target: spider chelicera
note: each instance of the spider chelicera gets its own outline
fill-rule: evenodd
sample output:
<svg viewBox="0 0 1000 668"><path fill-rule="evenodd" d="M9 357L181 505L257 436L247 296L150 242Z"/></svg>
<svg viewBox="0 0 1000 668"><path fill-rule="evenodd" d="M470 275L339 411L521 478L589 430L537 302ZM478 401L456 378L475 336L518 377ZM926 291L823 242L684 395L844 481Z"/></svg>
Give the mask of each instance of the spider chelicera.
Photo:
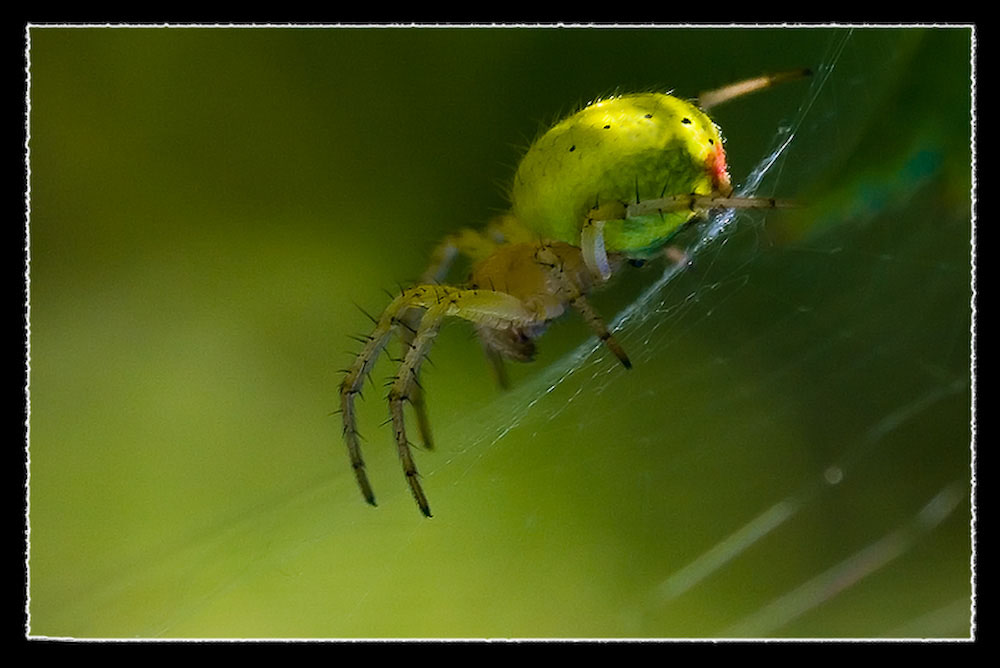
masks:
<svg viewBox="0 0 1000 668"><path fill-rule="evenodd" d="M611 278L624 261L639 261L662 255L672 237L688 223L712 210L736 208L776 208L783 203L769 198L733 197L722 137L705 110L732 99L809 73L799 70L747 80L702 94L694 103L661 92L626 95L596 101L552 127L531 145L518 167L510 193L512 208L481 231L465 229L444 239L433 252L431 263L418 285L403 290L383 312L339 386L344 437L357 482L367 503L376 503L362 460L354 402L378 357L394 333L401 339L404 353L387 396L397 450L408 484L422 514L432 516L418 475L404 421L404 403L412 404L424 446L433 447L419 376L421 365L445 318L454 317L471 322L502 385L504 381L503 360L528 361L534 357L535 342L549 323L570 308L577 312L626 369L632 367L628 356L587 300L588 293ZM442 283L456 255L463 255L473 262L471 272L464 284Z"/></svg>

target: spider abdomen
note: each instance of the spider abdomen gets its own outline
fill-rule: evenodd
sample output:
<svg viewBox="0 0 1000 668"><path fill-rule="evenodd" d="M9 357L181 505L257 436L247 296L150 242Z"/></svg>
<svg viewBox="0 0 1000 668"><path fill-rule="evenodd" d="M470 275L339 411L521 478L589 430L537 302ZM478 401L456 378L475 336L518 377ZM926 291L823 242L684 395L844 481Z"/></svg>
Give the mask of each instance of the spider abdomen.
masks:
<svg viewBox="0 0 1000 668"><path fill-rule="evenodd" d="M591 209L612 202L628 203L685 194L707 195L731 190L720 131L706 114L689 102L661 93L645 93L617 97L595 102L552 127L533 143L518 167L511 190L512 210L521 223L540 237L579 245L581 224ZM682 211L661 215L654 214L632 218L605 239L608 252L639 253L661 245L692 216L692 212Z"/></svg>

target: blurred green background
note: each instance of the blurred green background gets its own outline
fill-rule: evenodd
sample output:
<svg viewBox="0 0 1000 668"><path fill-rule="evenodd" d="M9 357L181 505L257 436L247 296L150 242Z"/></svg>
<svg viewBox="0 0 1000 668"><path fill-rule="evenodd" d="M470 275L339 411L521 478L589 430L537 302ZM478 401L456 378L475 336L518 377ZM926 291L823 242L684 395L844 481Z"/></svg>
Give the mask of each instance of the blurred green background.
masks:
<svg viewBox="0 0 1000 668"><path fill-rule="evenodd" d="M63 637L970 637L970 623L970 239L970 29L57 28L32 27L29 35L30 296L29 635ZM458 322L443 329L423 378L439 448L416 454L435 517L420 517L397 462L380 381L393 372L383 361L359 411L366 458L380 506L366 506L351 475L335 411L340 374L370 323L354 304L378 313L391 293L420 274L433 243L457 227L481 224L506 206L505 187L522 150L545 125L595 97L634 90L672 90L685 97L748 75L811 66L815 77L723 106L717 112L737 184L780 142L792 138L760 190L804 203L793 211L738 216L681 274L657 284L662 265L631 272L593 301L609 320L634 304L618 332L636 367L625 373L572 317L552 327L534 364L512 368L513 390L498 391L468 327Z"/></svg>

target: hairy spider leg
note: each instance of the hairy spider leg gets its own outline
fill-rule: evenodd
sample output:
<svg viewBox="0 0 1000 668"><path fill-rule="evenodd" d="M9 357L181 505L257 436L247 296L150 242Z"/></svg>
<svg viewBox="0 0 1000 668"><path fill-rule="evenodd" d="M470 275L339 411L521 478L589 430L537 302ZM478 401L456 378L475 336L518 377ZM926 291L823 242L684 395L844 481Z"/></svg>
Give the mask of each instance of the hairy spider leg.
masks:
<svg viewBox="0 0 1000 668"><path fill-rule="evenodd" d="M535 237L511 214L507 213L495 217L482 229L464 228L446 236L439 242L432 252L430 262L421 279L420 283L429 284L444 282L456 256L462 255L476 263L488 257L501 245L534 241Z"/></svg>
<svg viewBox="0 0 1000 668"><path fill-rule="evenodd" d="M540 267L541 274L550 276L554 285L546 285L545 281L531 280L519 287L540 293L529 303L514 295L489 289L464 288L447 285L420 285L406 290L387 307L341 384L341 410L344 422L344 434L350 460L363 496L370 504L375 505L374 495L366 474L356 425L355 398L393 331L397 331L410 342L399 368L391 383L388 399L398 454L412 493L422 513L429 518L430 508L421 486L405 427L404 404L421 392L417 379L421 365L440 328L443 318L450 316L464 319L485 330L500 331L515 329L530 330L561 314L563 309L558 304L568 304L578 311L598 337L626 368L631 368L631 363L620 345L586 299L585 294L591 283L577 248L565 243L536 243L504 246L501 254ZM414 328L401 326L400 316L413 317L413 313L421 315Z"/></svg>
<svg viewBox="0 0 1000 668"><path fill-rule="evenodd" d="M423 514L430 516L429 508L420 486L403 425L402 404L411 400L420 365L445 316L456 316L487 327L526 326L538 323L538 316L513 295L489 290L467 289L444 285L420 285L406 290L387 307L340 385L343 431L350 460L362 493L368 503L375 506L375 498L366 474L356 425L355 396L360 393L364 381L394 330L399 328L399 316L417 309L424 315L413 332L412 342L393 381L389 395L390 407L399 454L411 489Z"/></svg>
<svg viewBox="0 0 1000 668"><path fill-rule="evenodd" d="M493 252L503 239L495 229L489 227L482 231L469 228L464 228L443 238L432 251L429 264L420 279L419 284L433 284L440 283L446 279L455 258L459 255L463 255L475 261L486 257ZM434 445L425 401L420 383L416 382L409 394L409 401L414 410L417 420L422 443L428 449L433 449ZM412 346L423 312L421 308L411 308L399 316L399 334L403 358ZM487 350L487 357L490 358L488 347L484 346ZM491 359L491 363L495 366L496 362Z"/></svg>
<svg viewBox="0 0 1000 668"><path fill-rule="evenodd" d="M697 106L706 111L714 107L746 95L757 92L788 81L792 81L810 76L812 71L806 67L787 71L763 75L728 84L712 90L700 93L697 100Z"/></svg>
<svg viewBox="0 0 1000 668"><path fill-rule="evenodd" d="M643 201L626 206L626 216L631 217L653 213L670 213L687 209L697 213L702 213L712 210L735 209L764 209L791 208L795 205L789 201L772 198L758 197L738 197L715 195L700 195L686 194Z"/></svg>
<svg viewBox="0 0 1000 668"><path fill-rule="evenodd" d="M754 197L734 197L727 193L716 193L709 195L685 194L635 202L627 205L619 202L605 204L591 211L581 229L581 247L584 261L594 276L607 281L612 272L604 242L605 230L624 225L627 219L650 214L668 214L687 210L696 216L705 214L713 210L738 209L772 209L794 207L792 203L774 198Z"/></svg>
<svg viewBox="0 0 1000 668"><path fill-rule="evenodd" d="M456 257L463 256L476 263L492 255L501 245L534 241L535 237L510 212L495 217L482 229L464 228L443 238L432 251L429 264L419 283L433 284L445 281ZM509 387L503 354L488 342L488 337L484 335L482 327L476 327L476 332L497 384L504 389ZM432 448L433 441L421 388L417 385L411 395L411 404L416 412L422 440L427 448ZM404 324L400 331L404 356L413 338L420 315L413 312L400 318Z"/></svg>
<svg viewBox="0 0 1000 668"><path fill-rule="evenodd" d="M403 359L412 347L421 320L424 314L423 310L419 308L411 308L404 311L397 319L398 325L397 329L402 352ZM426 406L426 401L421 387L417 383L409 395L410 403L416 415L421 441L426 449L430 450L434 449L434 443Z"/></svg>
<svg viewBox="0 0 1000 668"><path fill-rule="evenodd" d="M367 477L359 443L359 435L357 431L354 398L356 394L360 394L365 379L370 372L378 356L395 326L392 315L384 314L376 323L375 329L368 337L361 352L357 356L340 384L341 410L343 425L343 432L350 460L359 486L366 501L372 505L376 505L374 494ZM398 297L393 304L399 301Z"/></svg>
<svg viewBox="0 0 1000 668"><path fill-rule="evenodd" d="M584 252L584 259L593 274L605 280L611 276L604 241L605 231L610 227L622 224L624 219L655 212L668 213L688 209L694 214L703 214L711 210L775 208L783 206L772 199L747 197L731 197L731 188L726 180L725 187L708 196L691 194L632 203L625 215L614 215L623 203L611 202L596 208L588 216L581 227L580 245ZM732 83L700 94L696 103L704 111L736 99L783 83L808 77L812 73L807 67L759 76Z"/></svg>
<svg viewBox="0 0 1000 668"><path fill-rule="evenodd" d="M584 294L585 290L579 279L574 281L566 266L567 259L574 259L570 253L580 252L567 244L560 244L557 251L555 245L541 244L536 252L535 258L538 263L548 268L567 298L567 302L579 313L604 345L613 353L626 369L631 369L632 365L624 350L608 329L604 321L591 306Z"/></svg>
<svg viewBox="0 0 1000 668"><path fill-rule="evenodd" d="M422 391L416 379L422 362L430 345L437 334L447 311L447 306L434 306L425 312L413 337L388 394L388 400L398 454L410 489L422 513L427 517L431 516L429 505L419 480L419 476L406 434L403 410L403 405L407 400L417 407L413 402L415 397L420 397L422 402ZM427 419L422 410L418 410L419 419Z"/></svg>

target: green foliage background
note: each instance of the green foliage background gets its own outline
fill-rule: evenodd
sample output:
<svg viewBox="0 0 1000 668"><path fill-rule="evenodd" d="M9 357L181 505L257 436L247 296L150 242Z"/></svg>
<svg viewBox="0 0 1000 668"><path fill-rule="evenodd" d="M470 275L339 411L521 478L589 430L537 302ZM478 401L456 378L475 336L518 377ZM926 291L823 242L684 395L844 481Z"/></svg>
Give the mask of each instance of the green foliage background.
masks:
<svg viewBox="0 0 1000 668"><path fill-rule="evenodd" d="M62 637L799 637L970 636L970 44L970 29L578 29L36 28L29 29L30 303L29 634ZM349 469L334 411L339 373L370 323L354 305L378 312L396 286L417 277L435 240L462 225L478 225L506 206L504 187L522 150L543 126L592 98L620 91L670 88L684 96L743 77L805 65L819 68L816 83L791 84L718 110L736 182L757 162L802 103L810 105L788 153L768 177L763 191L808 203L796 211L741 219L620 331L636 368L626 374L602 350L574 362L588 331L574 319L553 327L535 364L514 369L515 389L499 394L466 327L445 328L424 379L439 450L417 456L436 517L424 521L409 497L386 426L381 387L368 391L360 416L378 509L363 504ZM775 507L789 517L677 592L677 577ZM596 300L609 319L659 276L647 268Z"/></svg>

